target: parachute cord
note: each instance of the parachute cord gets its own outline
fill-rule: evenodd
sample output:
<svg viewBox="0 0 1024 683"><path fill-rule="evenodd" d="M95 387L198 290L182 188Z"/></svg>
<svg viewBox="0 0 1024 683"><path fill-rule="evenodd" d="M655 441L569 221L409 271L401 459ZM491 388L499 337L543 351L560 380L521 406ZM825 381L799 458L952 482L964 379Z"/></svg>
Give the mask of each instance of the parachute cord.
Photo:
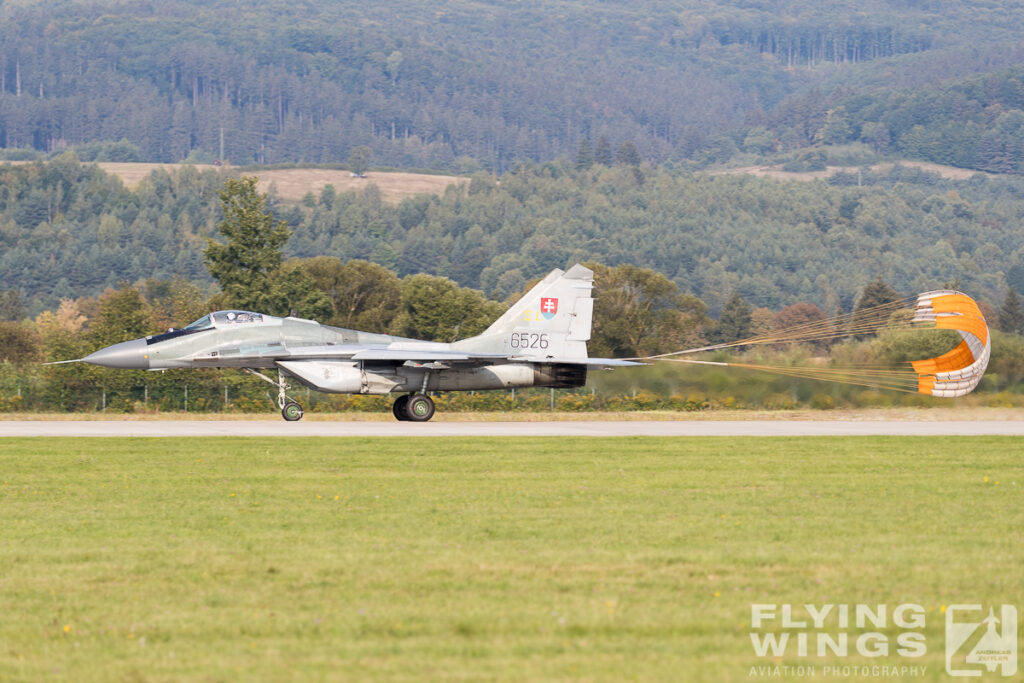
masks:
<svg viewBox="0 0 1024 683"><path fill-rule="evenodd" d="M799 343L811 343L875 333L888 329L904 329L916 327L934 328L934 321L916 321L908 315L906 320L893 319L893 315L899 311L913 308L919 297L909 297L876 306L796 325L734 341L707 345L688 349L632 358L626 360L673 362L722 367L738 367L791 377L848 384L874 388L882 388L916 394L919 388L919 375L910 366L900 369L876 363L854 364L850 367L777 366L754 363L701 360L681 357L699 353L748 346Z"/></svg>
<svg viewBox="0 0 1024 683"><path fill-rule="evenodd" d="M918 393L918 381L916 373L897 370L885 372L875 371L864 372L855 370L851 371L841 368L825 368L783 367L744 363L733 363L717 361L705 361L693 359L665 358L661 362L671 362L726 367L736 367L759 371L802 379L808 379L876 388L882 388L909 393Z"/></svg>
<svg viewBox="0 0 1024 683"><path fill-rule="evenodd" d="M989 345L988 330L981 312L974 301L960 292L943 290L930 292L833 317L800 324L739 340L670 352L632 358L625 360L675 362L724 367L739 367L802 379L809 379L947 397L963 395L975 389L988 362ZM900 329L940 329L958 332L963 340L956 348L936 358L902 364L900 369L884 363L851 361L846 365L763 365L757 363L703 360L680 357L702 352L741 347L775 344L810 343Z"/></svg>

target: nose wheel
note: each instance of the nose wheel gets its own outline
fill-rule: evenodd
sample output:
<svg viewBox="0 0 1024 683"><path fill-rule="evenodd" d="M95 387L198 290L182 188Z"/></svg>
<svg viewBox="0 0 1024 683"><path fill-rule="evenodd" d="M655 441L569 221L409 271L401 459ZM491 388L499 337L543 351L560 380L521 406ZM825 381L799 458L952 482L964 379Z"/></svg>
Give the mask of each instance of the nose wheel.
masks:
<svg viewBox="0 0 1024 683"><path fill-rule="evenodd" d="M298 402L292 401L288 401L281 410L283 418L287 421L296 421L302 418L304 412L302 407Z"/></svg>
<svg viewBox="0 0 1024 683"><path fill-rule="evenodd" d="M400 421L408 421L425 422L430 420L434 416L435 410L435 406L433 400L428 396L424 394L401 395L393 404L393 415Z"/></svg>

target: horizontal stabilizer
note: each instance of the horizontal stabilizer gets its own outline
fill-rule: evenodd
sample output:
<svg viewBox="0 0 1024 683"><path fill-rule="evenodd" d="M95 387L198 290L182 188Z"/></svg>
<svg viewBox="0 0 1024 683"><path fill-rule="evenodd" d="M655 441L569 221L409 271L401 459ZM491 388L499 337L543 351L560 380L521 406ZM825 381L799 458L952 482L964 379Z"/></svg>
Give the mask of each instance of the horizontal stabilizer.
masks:
<svg viewBox="0 0 1024 683"><path fill-rule="evenodd" d="M603 358L590 358L578 359L574 358L566 359L558 358L560 359L553 359L549 362L560 364L569 364L586 365L590 368L597 369L607 367L629 367L644 366L649 364L630 360Z"/></svg>

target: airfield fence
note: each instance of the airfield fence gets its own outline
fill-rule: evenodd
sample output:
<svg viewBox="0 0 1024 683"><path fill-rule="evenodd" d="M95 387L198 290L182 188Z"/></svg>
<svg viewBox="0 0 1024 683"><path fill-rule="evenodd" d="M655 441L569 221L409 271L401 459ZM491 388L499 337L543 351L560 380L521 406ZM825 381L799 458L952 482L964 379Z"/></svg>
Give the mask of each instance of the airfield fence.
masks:
<svg viewBox="0 0 1024 683"><path fill-rule="evenodd" d="M512 391L456 392L434 394L439 410L450 412L501 412L674 411L689 412L716 409L814 409L952 405L951 400L770 375L699 369L682 372L677 369L654 366L623 372L594 372L585 388L573 389L523 389ZM101 370L81 376L39 367L21 368L0 362L0 412L87 412L138 413L181 412L214 413L264 413L276 411L276 390L270 384L236 371L169 371L165 373ZM390 412L393 396L329 395L298 387L289 392L310 412ZM1024 406L1024 386L1002 387L992 378L975 394L955 400L955 404L1003 407Z"/></svg>

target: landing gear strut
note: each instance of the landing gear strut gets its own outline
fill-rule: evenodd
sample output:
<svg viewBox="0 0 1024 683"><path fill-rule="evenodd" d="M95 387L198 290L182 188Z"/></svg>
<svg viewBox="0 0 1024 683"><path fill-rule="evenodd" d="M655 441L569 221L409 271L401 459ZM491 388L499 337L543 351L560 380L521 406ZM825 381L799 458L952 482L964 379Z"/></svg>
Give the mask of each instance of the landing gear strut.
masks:
<svg viewBox="0 0 1024 683"><path fill-rule="evenodd" d="M393 415L400 421L408 421L425 422L430 420L433 416L435 412L435 406L433 400L428 396L424 394L412 394L410 395L403 395L396 399L393 405Z"/></svg>
<svg viewBox="0 0 1024 683"><path fill-rule="evenodd" d="M286 393L289 388L289 386L285 379L284 373L279 370L277 382L259 371L249 368L243 368L243 370L268 382L278 388L277 405L281 409L282 417L287 421L298 421L303 417L304 413L301 404L290 397Z"/></svg>

